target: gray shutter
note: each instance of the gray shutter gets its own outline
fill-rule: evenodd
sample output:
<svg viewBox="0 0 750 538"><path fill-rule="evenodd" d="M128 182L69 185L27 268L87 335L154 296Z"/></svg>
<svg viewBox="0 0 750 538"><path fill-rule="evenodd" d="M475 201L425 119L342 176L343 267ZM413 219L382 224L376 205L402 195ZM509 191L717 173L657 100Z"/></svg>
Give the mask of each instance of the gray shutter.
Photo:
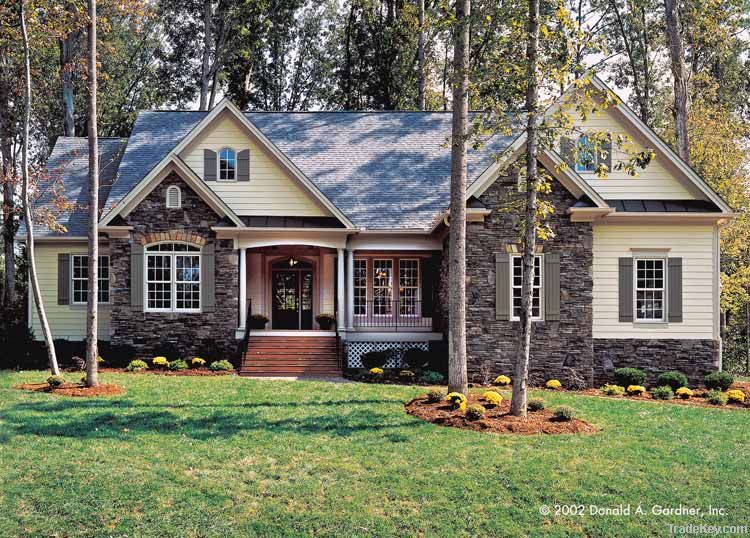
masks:
<svg viewBox="0 0 750 538"><path fill-rule="evenodd" d="M603 163L607 168L607 172L612 172L612 146L611 137L608 136L606 140L601 144L600 149L600 153L604 153L605 157Z"/></svg>
<svg viewBox="0 0 750 538"><path fill-rule="evenodd" d="M621 257L619 261L619 322L633 322L633 257Z"/></svg>
<svg viewBox="0 0 750 538"><path fill-rule="evenodd" d="M237 169L238 173L237 180L240 181L250 181L250 153L248 149L238 151L237 156Z"/></svg>
<svg viewBox="0 0 750 538"><path fill-rule="evenodd" d="M216 181L217 177L217 155L215 151L208 149L204 149L204 181Z"/></svg>
<svg viewBox="0 0 750 538"><path fill-rule="evenodd" d="M668 322L683 322L682 294L682 258L668 258L667 295Z"/></svg>
<svg viewBox="0 0 750 538"><path fill-rule="evenodd" d="M141 244L133 244L131 248L131 264L130 273L131 271L130 285L131 307L136 308L143 308L144 282L143 271L144 249Z"/></svg>
<svg viewBox="0 0 750 538"><path fill-rule="evenodd" d="M510 320L510 254L503 252L495 253L496 293L496 320Z"/></svg>
<svg viewBox="0 0 750 538"><path fill-rule="evenodd" d="M58 253L58 290L57 305L70 305L70 287L71 283L70 266L70 254L64 253Z"/></svg>
<svg viewBox="0 0 750 538"><path fill-rule="evenodd" d="M565 137L561 137L561 156L568 166L575 170L576 159L575 158L575 147L576 143L571 138Z"/></svg>
<svg viewBox="0 0 750 538"><path fill-rule="evenodd" d="M544 319L548 321L560 321L560 252L551 252L544 255L544 272L543 276L544 282Z"/></svg>
<svg viewBox="0 0 750 538"><path fill-rule="evenodd" d="M203 247L202 254L202 272L201 276L202 280L202 308L204 312L213 312L215 309L215 243L210 243Z"/></svg>

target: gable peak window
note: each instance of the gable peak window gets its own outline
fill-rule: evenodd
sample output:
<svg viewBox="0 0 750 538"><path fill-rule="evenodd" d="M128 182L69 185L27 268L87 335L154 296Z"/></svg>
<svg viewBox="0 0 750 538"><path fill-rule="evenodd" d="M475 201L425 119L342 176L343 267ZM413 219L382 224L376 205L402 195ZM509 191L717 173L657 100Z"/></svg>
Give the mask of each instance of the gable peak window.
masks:
<svg viewBox="0 0 750 538"><path fill-rule="evenodd" d="M236 180L237 168L237 154L235 150L231 148L225 147L220 150L218 164L218 180L231 181Z"/></svg>
<svg viewBox="0 0 750 538"><path fill-rule="evenodd" d="M175 185L172 185L167 188L166 193L166 208L171 209L180 209L182 205L181 188Z"/></svg>
<svg viewBox="0 0 750 538"><path fill-rule="evenodd" d="M582 134L578 140L577 150L576 171L579 172L595 172L599 163L594 141L589 138L586 134Z"/></svg>

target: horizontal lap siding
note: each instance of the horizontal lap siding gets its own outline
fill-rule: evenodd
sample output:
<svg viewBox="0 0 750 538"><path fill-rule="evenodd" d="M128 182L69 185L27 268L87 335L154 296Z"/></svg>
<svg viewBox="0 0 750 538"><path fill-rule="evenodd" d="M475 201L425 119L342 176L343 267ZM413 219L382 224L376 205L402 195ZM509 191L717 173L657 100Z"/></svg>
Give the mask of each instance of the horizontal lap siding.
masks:
<svg viewBox="0 0 750 538"><path fill-rule="evenodd" d="M593 271L594 275L594 313L593 330L594 338L661 338L684 339L709 339L714 337L714 260L713 255L715 231L712 226L664 226L594 225ZM681 257L683 265L683 322L655 325L641 324L635 325L631 322L618 322L618 258L632 256L633 250L669 249L668 256Z"/></svg>
<svg viewBox="0 0 750 538"><path fill-rule="evenodd" d="M237 215L272 216L330 216L329 212L320 206L317 202L296 179L291 178L273 158L254 140L250 138L236 120L225 116L219 118L206 128L205 133L199 137L184 150L181 156L200 178L204 177L203 149L211 149L218 152L222 147L230 147L238 151L245 148L250 149L250 182L209 182L208 184L227 204Z"/></svg>
<svg viewBox="0 0 750 538"><path fill-rule="evenodd" d="M54 339L83 340L86 335L86 305L57 305L58 275L58 253L81 254L87 254L87 246L84 242L79 245L61 244L53 245L45 244L36 246L36 260L42 297ZM98 331L100 340L109 340L111 306L107 305L99 305ZM35 339L42 340L43 336L35 304L32 299L31 324ZM101 255L107 255L108 251L102 248ZM110 282L110 291L114 283Z"/></svg>

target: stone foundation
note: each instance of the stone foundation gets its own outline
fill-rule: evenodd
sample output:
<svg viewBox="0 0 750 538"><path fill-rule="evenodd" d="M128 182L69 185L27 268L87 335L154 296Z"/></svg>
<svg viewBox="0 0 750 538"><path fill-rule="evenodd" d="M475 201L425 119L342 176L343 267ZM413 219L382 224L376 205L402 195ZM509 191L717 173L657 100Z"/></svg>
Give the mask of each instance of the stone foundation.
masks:
<svg viewBox="0 0 750 538"><path fill-rule="evenodd" d="M594 383L600 385L612 381L615 369L623 367L632 367L644 370L647 374L647 383L653 383L659 374L666 371L677 370L687 375L692 386L702 384L704 375L719 370L720 356L720 346L718 340L658 339L594 339Z"/></svg>

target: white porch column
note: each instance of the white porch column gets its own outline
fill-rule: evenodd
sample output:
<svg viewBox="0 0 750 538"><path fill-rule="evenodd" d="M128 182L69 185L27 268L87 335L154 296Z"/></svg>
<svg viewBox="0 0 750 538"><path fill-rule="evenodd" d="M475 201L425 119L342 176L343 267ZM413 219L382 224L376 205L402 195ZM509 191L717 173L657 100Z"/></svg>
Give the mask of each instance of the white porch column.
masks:
<svg viewBox="0 0 750 538"><path fill-rule="evenodd" d="M354 329L353 321L354 311L354 281L353 277L354 261L354 251L350 249L346 251L347 256L346 275L346 326L348 331L353 331Z"/></svg>
<svg viewBox="0 0 750 538"><path fill-rule="evenodd" d="M247 281L246 258L246 249L240 247L239 252L239 305L240 309L239 318L239 329L244 331L246 327L247 305Z"/></svg>
<svg viewBox="0 0 750 538"><path fill-rule="evenodd" d="M346 308L344 288L345 283L344 281L345 277L344 272L344 249L339 248L337 251L337 302L338 309L337 316L337 325L340 332L345 331L345 324Z"/></svg>

